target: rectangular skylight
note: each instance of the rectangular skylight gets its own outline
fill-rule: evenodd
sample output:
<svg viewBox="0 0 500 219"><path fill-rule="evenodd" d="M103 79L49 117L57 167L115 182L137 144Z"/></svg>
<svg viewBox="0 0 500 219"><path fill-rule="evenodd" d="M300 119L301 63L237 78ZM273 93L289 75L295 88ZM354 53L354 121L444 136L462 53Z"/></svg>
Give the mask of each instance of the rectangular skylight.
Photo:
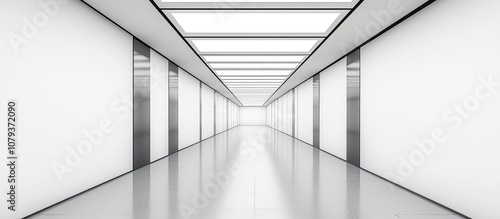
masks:
<svg viewBox="0 0 500 219"><path fill-rule="evenodd" d="M222 39L192 39L190 40L198 50L199 52L204 53L274 53L309 53L318 42L318 39L233 39Z"/></svg>
<svg viewBox="0 0 500 219"><path fill-rule="evenodd" d="M213 11L174 11L170 12L185 34L222 34L226 35L241 34L257 34L261 35L270 34L320 34L324 36L339 16L340 12L323 10L315 11L247 11L237 10L221 11L215 10Z"/></svg>
<svg viewBox="0 0 500 219"><path fill-rule="evenodd" d="M243 76L262 75L281 76L285 76L289 75L292 71L293 70L216 70L217 75L224 76L224 75L228 75L235 76L233 75Z"/></svg>
<svg viewBox="0 0 500 219"><path fill-rule="evenodd" d="M298 65L300 63L209 63L210 66L214 69L295 69Z"/></svg>
<svg viewBox="0 0 500 219"><path fill-rule="evenodd" d="M263 55L259 56L253 55L255 56L249 55L242 55L238 56L222 55L217 56L211 55L205 55L207 56L203 56L207 62L300 62L306 57L302 55L290 55L286 56L272 55Z"/></svg>

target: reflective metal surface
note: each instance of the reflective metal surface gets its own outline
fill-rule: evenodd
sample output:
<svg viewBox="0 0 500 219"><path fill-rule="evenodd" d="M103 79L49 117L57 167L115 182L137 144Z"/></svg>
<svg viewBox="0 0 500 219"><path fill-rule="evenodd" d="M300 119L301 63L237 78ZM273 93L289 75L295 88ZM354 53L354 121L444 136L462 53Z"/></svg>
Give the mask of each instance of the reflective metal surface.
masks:
<svg viewBox="0 0 500 219"><path fill-rule="evenodd" d="M320 76L321 75L317 74L313 77L313 146L317 148L319 148L320 136Z"/></svg>
<svg viewBox="0 0 500 219"><path fill-rule="evenodd" d="M358 49L347 56L347 151L347 162L354 165L358 167L360 166L360 50Z"/></svg>
<svg viewBox="0 0 500 219"><path fill-rule="evenodd" d="M134 56L133 54L134 63L133 61L134 69L134 95L133 120L134 124L133 143L133 169L135 170L149 164L150 160L150 49L146 45L134 38L133 42Z"/></svg>
<svg viewBox="0 0 500 219"><path fill-rule="evenodd" d="M178 151L178 94L178 66L169 61L169 155Z"/></svg>
<svg viewBox="0 0 500 219"><path fill-rule="evenodd" d="M280 132L265 126L239 126L165 158L145 167L103 185L42 212L31 218L79 218L124 218L145 219L150 218L237 219L290 219L319 218L323 219L356 218L364 219L437 218L451 219L460 217L445 209L358 168Z"/></svg>
<svg viewBox="0 0 500 219"><path fill-rule="evenodd" d="M214 106L214 115L213 119L214 117L213 123L214 127L213 128L214 132L213 135L214 135L218 132L216 131L217 125L217 120L218 122L217 117L217 93L214 89L214 102L213 100Z"/></svg>
<svg viewBox="0 0 500 219"><path fill-rule="evenodd" d="M292 120L292 137L295 137L296 121L295 122L296 117L295 115L296 111L295 102L296 99L295 94L295 88L291 90L292 94L292 115L291 113Z"/></svg>

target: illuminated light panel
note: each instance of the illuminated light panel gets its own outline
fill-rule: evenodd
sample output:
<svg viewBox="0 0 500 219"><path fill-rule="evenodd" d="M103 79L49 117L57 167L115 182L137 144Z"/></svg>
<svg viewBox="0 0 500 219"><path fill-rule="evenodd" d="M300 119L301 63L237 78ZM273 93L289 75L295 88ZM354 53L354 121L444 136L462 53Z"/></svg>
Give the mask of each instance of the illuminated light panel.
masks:
<svg viewBox="0 0 500 219"><path fill-rule="evenodd" d="M216 70L217 75L223 76L226 75L232 75L232 76L236 75L245 76L260 75L264 75L281 76L279 75L285 76L289 75L292 71L293 70Z"/></svg>
<svg viewBox="0 0 500 219"><path fill-rule="evenodd" d="M223 80L224 83L280 83L284 81L285 80Z"/></svg>
<svg viewBox="0 0 500 219"><path fill-rule="evenodd" d="M253 86L239 85L235 85L231 87L228 86L229 89L238 88L256 88L260 89L265 88L272 88L276 89L280 86Z"/></svg>
<svg viewBox="0 0 500 219"><path fill-rule="evenodd" d="M160 0L163 2L210 2L221 3L225 3L227 4L232 2L236 3L241 2L243 3L248 2L308 2L304 0L237 0L233 1L223 0ZM324 2L328 3L345 2L352 2L352 0L314 0L311 2Z"/></svg>
<svg viewBox="0 0 500 219"><path fill-rule="evenodd" d="M263 94L259 96L260 95L249 95L248 93L244 93L240 95L239 94L235 94L236 96L251 97L262 98L266 98L266 99L273 93L268 93L265 95Z"/></svg>
<svg viewBox="0 0 500 219"><path fill-rule="evenodd" d="M231 91L236 91L232 93L251 93L255 92L266 93L272 93L277 89L275 88L232 88ZM262 91L265 90L267 91Z"/></svg>
<svg viewBox="0 0 500 219"><path fill-rule="evenodd" d="M223 80L235 80L233 79L240 80L286 80L284 79L288 76L249 76L251 77L245 76L221 76L219 77Z"/></svg>
<svg viewBox="0 0 500 219"><path fill-rule="evenodd" d="M227 87L231 89L232 88L277 88L280 86L278 85L268 85L256 84L254 85L227 85Z"/></svg>
<svg viewBox="0 0 500 219"><path fill-rule="evenodd" d="M249 53L253 52L270 53L309 53L317 43L319 39L191 39L191 41L200 53L216 53L220 52L227 53Z"/></svg>
<svg viewBox="0 0 500 219"><path fill-rule="evenodd" d="M226 83L226 85L281 85L281 83Z"/></svg>
<svg viewBox="0 0 500 219"><path fill-rule="evenodd" d="M286 56L282 55L283 56L275 55L263 55L259 56L243 55L237 56L221 55L217 56L213 55L207 55L203 56L207 62L300 62L306 57L302 55L290 55Z"/></svg>
<svg viewBox="0 0 500 219"><path fill-rule="evenodd" d="M268 11L223 11L201 11L178 12L169 12L174 18L186 34L244 34L291 34L295 33L308 34L325 34L340 15L340 12L330 11L288 11L284 12Z"/></svg>
<svg viewBox="0 0 500 219"><path fill-rule="evenodd" d="M263 94L269 95L273 93L277 89L275 88L237 88L234 87L229 89L236 95L239 94L254 94L265 95ZM262 90L259 90L260 89Z"/></svg>
<svg viewBox="0 0 500 219"><path fill-rule="evenodd" d="M209 63L210 66L215 69L295 69L298 65L300 63Z"/></svg>

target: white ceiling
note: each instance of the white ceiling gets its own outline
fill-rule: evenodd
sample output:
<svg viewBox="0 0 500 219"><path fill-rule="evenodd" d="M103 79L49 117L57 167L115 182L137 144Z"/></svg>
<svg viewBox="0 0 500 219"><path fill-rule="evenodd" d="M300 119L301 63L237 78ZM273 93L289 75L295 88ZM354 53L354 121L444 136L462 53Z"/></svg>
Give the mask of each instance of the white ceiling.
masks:
<svg viewBox="0 0 500 219"><path fill-rule="evenodd" d="M187 71L237 104L242 104L227 87L236 92L241 101L251 94L262 101L252 100L243 100L243 105L250 105L263 103L267 104L301 83L350 51L426 2L428 0L366 0L360 3L357 7L339 27L338 24L347 13L358 1L341 0L333 3L328 0L301 1L297 0L275 0L271 1L255 0L239 0L235 1L219 0L120 0L83 0L88 4ZM217 26L203 29L211 23L200 25L191 22L192 28L187 31L179 25L178 20L172 17L172 12L176 12L178 16L183 16L182 12L203 11L212 11L215 9L220 10L235 9L249 13L268 11L263 9L271 9L282 13L313 10L318 12L327 9L335 10L342 13L326 33L322 35L314 32L314 28L309 28L310 32L306 34L290 34L303 40L318 40L311 51L312 55L308 57L308 52L287 54L283 56L272 56L274 60L269 59L267 67L274 61L279 61L293 55L294 63L300 67L296 70L288 65L286 69L290 69L291 75L282 86L278 78L269 78L274 80L263 84L261 78L255 78L251 77L252 72L233 69L234 65L223 63L210 68L208 66L217 64L220 57L217 49L221 46L226 46L234 52L238 52L236 46L242 45L241 49L248 51L258 51L259 42L253 42L246 38L239 38L223 39L219 42L219 47L210 46L214 38L203 39L207 31L213 36L234 37L241 37L245 29L234 25L234 32L227 34L223 27ZM263 55L259 53L252 56L245 56L245 59L262 61L268 55L273 55L270 46L281 48L270 41L268 46L259 49L266 49L267 53ZM223 84L216 74L239 75L243 74L249 78L234 77L226 77L228 86ZM257 34L267 37L276 37L275 33L263 33ZM248 40L243 44L237 44L231 40ZM280 31L290 31L295 27L291 26L289 28L283 27ZM334 28L333 33L323 42L323 38ZM181 17L177 17L181 22L190 23L189 19L182 20ZM247 87L246 81L257 86ZM210 59L216 62L208 64L204 62ZM200 59L204 53L211 56L205 56L205 60ZM245 64L247 68L259 68L259 66L249 66ZM284 48L289 48L288 44L283 44ZM258 43L250 47L243 46ZM245 37L249 37L248 33L244 33ZM304 41L303 48L308 44ZM294 37L289 40L299 40ZM273 88L281 85L280 89ZM189 37L184 40L182 36ZM299 56L305 54L306 58ZM322 43L321 47L315 47ZM281 74L285 74L280 68ZM270 40L267 38L259 40Z"/></svg>

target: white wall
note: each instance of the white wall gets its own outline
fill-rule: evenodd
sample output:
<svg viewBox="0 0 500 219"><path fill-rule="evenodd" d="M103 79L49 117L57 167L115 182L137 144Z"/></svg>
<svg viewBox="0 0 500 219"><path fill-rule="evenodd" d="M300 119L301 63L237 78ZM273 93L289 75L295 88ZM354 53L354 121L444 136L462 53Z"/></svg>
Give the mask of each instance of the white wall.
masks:
<svg viewBox="0 0 500 219"><path fill-rule="evenodd" d="M261 125L265 126L266 124L266 107L240 107L240 125Z"/></svg>
<svg viewBox="0 0 500 219"><path fill-rule="evenodd" d="M234 108L233 103L229 101L228 104L228 128L232 128L233 127L233 123L234 117L233 119L234 112Z"/></svg>
<svg viewBox="0 0 500 219"><path fill-rule="evenodd" d="M179 92L178 96L179 104L178 108L179 116L178 124L179 126L179 150L191 145L195 143L200 141L200 81L190 75L183 70L179 68Z"/></svg>
<svg viewBox="0 0 500 219"><path fill-rule="evenodd" d="M266 124L269 126L271 126L271 104L268 104L266 107Z"/></svg>
<svg viewBox="0 0 500 219"><path fill-rule="evenodd" d="M203 84L202 87L202 139L205 139L214 135L215 134L214 129L214 90L207 86L208 85Z"/></svg>
<svg viewBox="0 0 500 219"><path fill-rule="evenodd" d="M298 99L296 103L297 103L298 107L297 115L298 119L296 125L298 132L297 138L312 145L313 141L313 83L312 78L298 86L296 90Z"/></svg>
<svg viewBox="0 0 500 219"><path fill-rule="evenodd" d="M346 124L346 58L343 58L338 62L320 73L320 148L345 160L346 158L346 139L347 135Z"/></svg>
<svg viewBox="0 0 500 219"><path fill-rule="evenodd" d="M450 1L436 1L436 2L364 47L361 52L361 159L362 167L388 178L412 190L473 218L491 219L500 217L498 209L498 197L500 197L500 145L500 93L497 82L500 81L500 43L500 29L498 28L500 1L483 0L477 1L460 0Z"/></svg>
<svg viewBox="0 0 500 219"><path fill-rule="evenodd" d="M293 116L292 112L293 108L293 96L291 91L286 93L282 96L271 103L266 107L266 124L283 132L292 136Z"/></svg>
<svg viewBox="0 0 500 219"><path fill-rule="evenodd" d="M7 22L0 22L0 35L4 36L0 42L1 71L0 76L0 100L2 107L2 118L6 118L7 99L18 99L18 134L19 148L18 173L18 204L16 212L7 211L5 200L0 211L1 218L21 218L64 199L126 172L132 170L132 116L131 112L132 92L132 37L79 1L70 1L64 4L56 2L58 9L49 15L39 4L38 0L0 1L0 19ZM25 35L22 31L30 24L23 23L23 19L31 21L35 14L45 17ZM55 174L54 166L73 171ZM68 154L78 153L74 162L67 162ZM8 181L0 180L1 191L6 191ZM7 168L0 168L0 175L7 176ZM5 131L0 131L0 139L7 139ZM5 165L5 153L1 153L0 162ZM105 123L109 123L110 130L99 128ZM96 141L91 141L85 136L89 132ZM17 45L9 40L9 37L17 42L24 42Z"/></svg>
<svg viewBox="0 0 500 219"><path fill-rule="evenodd" d="M169 98L168 93L168 67L169 65L168 60L151 49L150 65L151 63L151 77L150 81L151 103L150 113L151 121L150 120L151 128L151 137L150 160L154 161L168 155L168 135L169 131L168 120L168 102Z"/></svg>
<svg viewBox="0 0 500 219"><path fill-rule="evenodd" d="M227 117L226 110L226 105L227 101L225 97L218 93L215 94L216 110L216 119L215 117L216 125L216 133L218 133L222 132L226 130L226 121Z"/></svg>

